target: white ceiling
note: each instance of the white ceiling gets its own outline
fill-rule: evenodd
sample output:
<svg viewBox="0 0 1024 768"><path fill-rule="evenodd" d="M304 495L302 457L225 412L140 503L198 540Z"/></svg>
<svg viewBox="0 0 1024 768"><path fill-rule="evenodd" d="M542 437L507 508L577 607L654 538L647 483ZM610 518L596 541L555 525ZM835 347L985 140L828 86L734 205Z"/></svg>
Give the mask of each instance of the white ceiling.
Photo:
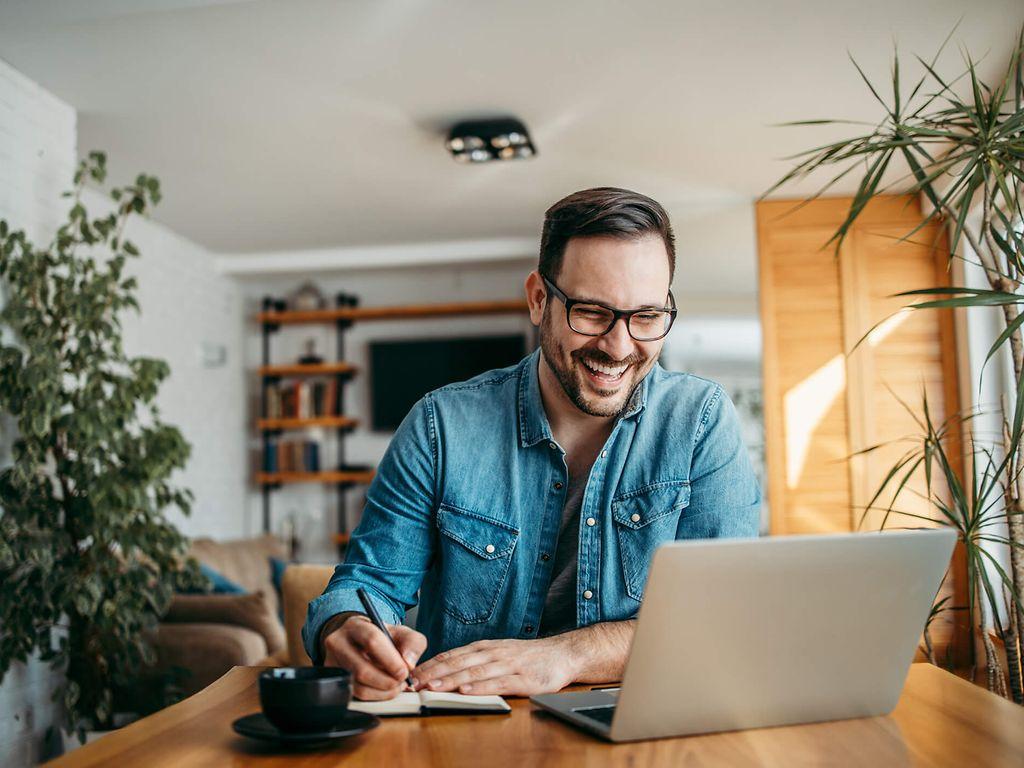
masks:
<svg viewBox="0 0 1024 768"><path fill-rule="evenodd" d="M635 187L663 202L680 225L714 226L716 212L746 205L786 169L779 158L835 136L831 128L772 128L773 122L820 117L875 118L879 110L847 58L848 49L872 77L886 82L894 37L903 51L929 57L961 16L955 40L983 59L982 72L992 78L1006 66L1017 26L1024 20L1020 0L868 0L853 2L631 0L627 2L523 0L517 2L385 0L247 2L243 0L4 0L0 5L0 57L75 107L79 116L79 151L108 150L115 181L144 170L160 176L166 194L155 218L216 252L238 253L496 238L536 238L545 208L564 194L591 185ZM521 117L532 131L540 156L528 161L465 166L453 162L442 145L445 129L458 118L504 113ZM947 71L959 71L960 54L954 45L944 60Z"/></svg>

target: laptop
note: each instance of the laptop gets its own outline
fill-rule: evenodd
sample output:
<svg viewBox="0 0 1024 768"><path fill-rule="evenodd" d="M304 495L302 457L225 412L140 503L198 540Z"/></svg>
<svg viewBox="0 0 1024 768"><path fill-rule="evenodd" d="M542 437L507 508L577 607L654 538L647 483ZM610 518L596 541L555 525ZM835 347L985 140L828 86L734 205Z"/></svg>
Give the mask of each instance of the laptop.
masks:
<svg viewBox="0 0 1024 768"><path fill-rule="evenodd" d="M671 541L658 548L653 559L621 688L532 696L532 703L586 731L615 742L883 715L895 708L932 604L950 561L957 533L946 528L850 534L793 536L746 540Z"/></svg>

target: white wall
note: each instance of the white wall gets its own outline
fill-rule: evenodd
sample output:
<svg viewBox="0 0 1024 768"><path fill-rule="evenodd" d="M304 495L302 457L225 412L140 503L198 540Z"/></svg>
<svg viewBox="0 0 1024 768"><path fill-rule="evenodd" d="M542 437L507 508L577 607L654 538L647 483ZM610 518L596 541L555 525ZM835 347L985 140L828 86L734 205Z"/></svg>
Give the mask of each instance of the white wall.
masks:
<svg viewBox="0 0 1024 768"><path fill-rule="evenodd" d="M248 474L243 437L246 428L245 415L243 361L243 309L238 282L217 272L210 252L150 219L133 219L125 234L138 246L142 257L129 260L128 272L137 276L140 314L128 312L123 319L125 351L128 355L157 357L169 363L170 374L160 389L158 403L163 420L179 428L193 449L187 467L175 476L175 482L192 490L195 498L190 518L171 510L168 516L186 535L237 538L251 533L244 510L244 492ZM92 216L106 210L109 202L97 192L87 192L84 203ZM222 361L204 363L203 352L224 356ZM110 179L115 185L125 180Z"/></svg>
<svg viewBox="0 0 1024 768"><path fill-rule="evenodd" d="M74 172L76 117L73 109L0 61L0 217L17 229L23 229L34 242L45 241L52 236L64 213L64 203L59 194L69 183ZM15 664L0 685L0 766L32 765L49 754L44 742L45 733L59 715L50 695L62 680L46 666L34 660L25 665ZM10 463L13 419L0 416L0 466Z"/></svg>

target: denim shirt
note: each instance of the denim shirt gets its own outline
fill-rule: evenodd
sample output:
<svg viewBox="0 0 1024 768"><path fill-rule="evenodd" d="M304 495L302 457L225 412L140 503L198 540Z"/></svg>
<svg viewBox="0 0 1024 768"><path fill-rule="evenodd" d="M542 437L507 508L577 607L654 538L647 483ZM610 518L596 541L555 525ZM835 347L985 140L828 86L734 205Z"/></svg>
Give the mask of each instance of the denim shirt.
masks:
<svg viewBox="0 0 1024 768"><path fill-rule="evenodd" d="M355 589L365 587L385 623L400 624L408 610L419 602L417 628L429 641L422 659L483 638L536 638L546 598L568 479L565 454L554 439L541 400L538 376L539 349L516 365L438 389L421 398L398 428L369 489L361 522L352 536L345 561L338 566L323 594L310 603L302 637L310 658L320 662L319 633L325 622L337 613L363 610ZM735 409L718 384L686 373L668 372L656 364L635 390L592 467L584 493L579 531L576 626L635 618L642 600L649 563L658 545L674 539L757 536L761 493L742 440Z"/></svg>

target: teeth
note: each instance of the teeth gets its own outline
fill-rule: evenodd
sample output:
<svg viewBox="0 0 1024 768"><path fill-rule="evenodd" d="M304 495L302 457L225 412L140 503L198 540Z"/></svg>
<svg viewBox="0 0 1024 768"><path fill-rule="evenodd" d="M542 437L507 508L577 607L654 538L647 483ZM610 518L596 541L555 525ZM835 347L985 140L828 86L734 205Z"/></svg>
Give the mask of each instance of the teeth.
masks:
<svg viewBox="0 0 1024 768"><path fill-rule="evenodd" d="M605 365L590 361L584 361L584 364L593 371L599 372L610 376L617 377L623 373L628 366L629 365L623 365L615 367Z"/></svg>

